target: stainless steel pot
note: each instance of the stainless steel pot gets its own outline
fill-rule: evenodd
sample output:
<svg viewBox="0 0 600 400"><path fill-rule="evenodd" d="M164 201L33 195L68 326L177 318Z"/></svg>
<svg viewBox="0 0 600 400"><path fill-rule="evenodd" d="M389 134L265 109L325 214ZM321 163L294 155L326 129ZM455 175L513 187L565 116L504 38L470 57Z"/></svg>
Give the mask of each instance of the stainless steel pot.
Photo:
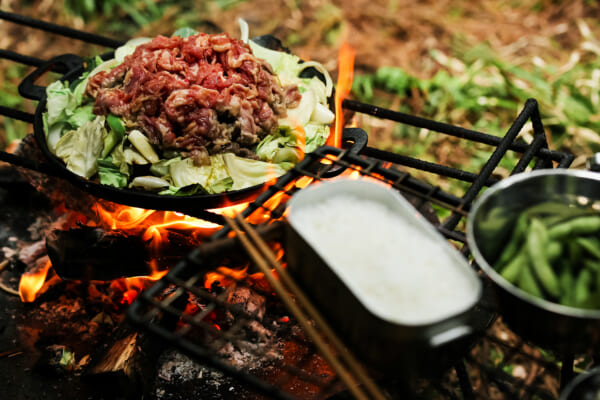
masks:
<svg viewBox="0 0 600 400"><path fill-rule="evenodd" d="M529 294L508 282L492 268L505 244L509 241L516 219L524 209L539 203L550 201L562 202L568 204L581 204L600 203L600 174L588 171L556 169L549 169L523 173L508 178L494 185L475 201L467 222L467 241L476 262L493 283L500 312L506 322L515 332L541 346L565 354L585 352L600 344L600 310L587 310L560 305Z"/></svg>
<svg viewBox="0 0 600 400"><path fill-rule="evenodd" d="M580 375L579 375L566 385L565 389L560 394L559 400L597 400L600 396L600 368L597 367Z"/></svg>

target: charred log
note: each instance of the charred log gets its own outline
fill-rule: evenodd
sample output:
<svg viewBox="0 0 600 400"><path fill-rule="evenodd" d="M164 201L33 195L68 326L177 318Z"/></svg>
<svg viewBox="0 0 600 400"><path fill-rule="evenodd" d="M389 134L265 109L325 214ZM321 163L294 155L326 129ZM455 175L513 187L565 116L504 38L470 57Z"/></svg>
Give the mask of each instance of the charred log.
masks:
<svg viewBox="0 0 600 400"><path fill-rule="evenodd" d="M59 276L64 279L88 281L106 281L124 277L142 276L150 275L153 269L148 263L152 260L155 268L162 270L170 267L199 244L198 240L187 234L173 230L165 232L160 244L155 246L142 238L143 231L106 230L98 227L80 226L66 230L53 230L46 239L46 248L54 269Z"/></svg>
<svg viewBox="0 0 600 400"><path fill-rule="evenodd" d="M52 231L46 240L47 251L55 271L63 279L90 281L94 280L105 281L123 277L148 275L151 271L147 262L148 256L145 244L139 236L131 236L119 230L106 231L92 227L83 226L73 229Z"/></svg>

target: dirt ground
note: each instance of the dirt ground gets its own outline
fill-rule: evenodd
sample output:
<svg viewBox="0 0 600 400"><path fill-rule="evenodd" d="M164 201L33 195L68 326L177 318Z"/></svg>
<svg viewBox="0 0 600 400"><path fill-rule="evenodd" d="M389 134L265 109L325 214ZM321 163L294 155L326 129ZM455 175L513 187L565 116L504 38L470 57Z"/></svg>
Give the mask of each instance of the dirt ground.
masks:
<svg viewBox="0 0 600 400"><path fill-rule="evenodd" d="M486 0L481 1L455 0L420 1L402 0L359 0L339 1L313 0L303 1L281 0L253 0L238 2L228 9L222 9L210 2L198 14L194 20L206 30L224 30L235 35L239 30L236 19L242 18L249 23L251 35L273 34L281 39L296 53L306 59L312 59L323 62L333 73L337 67L336 56L341 41L346 40L358 51L355 66L358 71L371 71L382 66L398 66L420 77L431 75L437 67L428 54L432 48L450 54L459 41L464 49L486 41L502 55L516 54L523 57L537 56L549 61L564 62L582 38L575 21L581 19L589 21L592 28L596 28L600 10L594 2L581 0L561 1L539 0L512 1ZM6 22L0 22L0 47L43 58L61 52L87 53L96 50L80 43L67 43L45 34L40 34ZM65 13L58 1L37 0L29 2L9 1L2 1L2 10L14 12L92 32L96 32L121 39L127 23L123 22L121 32L110 31L105 17L85 22L81 19ZM176 6L159 20L140 29L137 35L171 34L179 16Z"/></svg>

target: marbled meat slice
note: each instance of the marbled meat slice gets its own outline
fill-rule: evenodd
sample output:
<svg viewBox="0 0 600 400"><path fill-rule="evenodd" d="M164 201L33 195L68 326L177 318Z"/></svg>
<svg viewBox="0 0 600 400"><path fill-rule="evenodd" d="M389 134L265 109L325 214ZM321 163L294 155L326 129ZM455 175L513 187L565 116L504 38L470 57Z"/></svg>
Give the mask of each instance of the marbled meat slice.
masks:
<svg viewBox="0 0 600 400"><path fill-rule="evenodd" d="M283 87L266 62L255 57L247 44L224 33L213 35L201 33L186 38L158 36L151 41L141 45L118 66L110 71L100 72L89 78L86 93L94 98L94 113L101 115L111 113L124 119L128 125L137 127L149 138L150 142L162 149L178 149L186 156L192 156L198 165L209 163L208 155L231 151L243 157L256 158L251 148L267 135L276 130L278 119L286 117L286 110L297 106L301 97L296 85Z"/></svg>

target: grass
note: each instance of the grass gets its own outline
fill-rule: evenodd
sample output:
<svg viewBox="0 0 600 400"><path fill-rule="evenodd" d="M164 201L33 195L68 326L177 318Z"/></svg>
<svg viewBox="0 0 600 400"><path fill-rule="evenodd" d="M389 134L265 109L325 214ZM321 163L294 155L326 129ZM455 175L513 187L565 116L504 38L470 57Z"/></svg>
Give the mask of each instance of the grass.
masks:
<svg viewBox="0 0 600 400"><path fill-rule="evenodd" d="M528 98L536 98L539 102L542 119L552 149L566 151L580 156L580 160L600 150L600 43L584 21L577 21L583 39L566 64L560 65L550 64L537 57L522 61L517 56L501 58L486 42L471 48L458 45L447 54L434 48L429 55L443 67L434 75L426 79L418 78L397 67L381 67L375 73L355 76L353 93L358 99L401 111L499 136L504 135ZM429 161L439 162L443 160L450 166L462 167L477 172L490 157L489 147L466 141L460 143L460 157L445 157L449 153L458 151L456 144L435 134L407 126L397 126L392 129L391 140L379 144L389 150ZM510 152L502 161L496 173L506 177L518 160L517 155ZM521 140L530 141L532 129L529 124L520 134ZM459 192L463 189L454 187L451 192Z"/></svg>

